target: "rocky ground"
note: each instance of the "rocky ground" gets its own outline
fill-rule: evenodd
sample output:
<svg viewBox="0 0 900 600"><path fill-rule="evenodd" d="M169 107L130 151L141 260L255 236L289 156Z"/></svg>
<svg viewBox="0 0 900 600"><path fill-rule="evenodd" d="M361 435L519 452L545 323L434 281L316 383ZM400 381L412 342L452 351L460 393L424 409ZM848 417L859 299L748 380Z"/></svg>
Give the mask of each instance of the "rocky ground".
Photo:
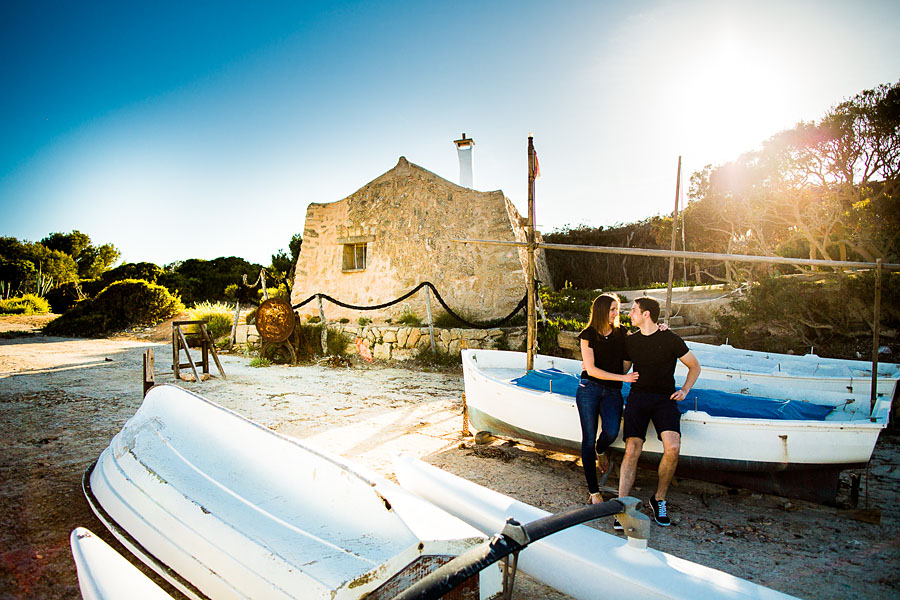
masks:
<svg viewBox="0 0 900 600"><path fill-rule="evenodd" d="M81 494L81 475L141 403L141 354L150 347L155 351L157 382L173 382L167 361L172 349L156 335L89 340L44 337L36 333L41 317L0 317L0 579L0 598L78 599L77 579L68 544L69 531L85 525L127 555L98 522ZM249 367L249 358L236 355L221 357L228 378L180 384L284 434L301 438L350 458L392 478L390 458L396 452L410 453L449 471L549 511L559 511L587 500L579 463L573 458L499 440L481 446L461 433L462 374L421 372L387 365ZM897 598L900 591L900 436L883 432L871 463L860 504L876 510L861 512L791 500L680 478L669 495L675 525L667 529L653 527L651 547L803 598ZM518 579L515 598L565 599L561 594L525 577ZM640 472L634 494L645 499L653 491L654 473ZM849 503L848 484L842 488L841 502ZM611 533L610 522L593 525Z"/></svg>

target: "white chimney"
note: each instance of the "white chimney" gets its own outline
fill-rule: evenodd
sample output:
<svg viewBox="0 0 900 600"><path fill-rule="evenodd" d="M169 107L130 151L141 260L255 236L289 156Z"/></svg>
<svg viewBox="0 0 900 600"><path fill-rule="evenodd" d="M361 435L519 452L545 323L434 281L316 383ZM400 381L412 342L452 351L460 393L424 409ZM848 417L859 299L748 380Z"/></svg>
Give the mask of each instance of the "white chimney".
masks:
<svg viewBox="0 0 900 600"><path fill-rule="evenodd" d="M472 155L472 149L475 143L473 139L467 138L464 132L461 139L454 141L458 150L459 164L460 170L459 181L460 185L474 190L473 178Z"/></svg>

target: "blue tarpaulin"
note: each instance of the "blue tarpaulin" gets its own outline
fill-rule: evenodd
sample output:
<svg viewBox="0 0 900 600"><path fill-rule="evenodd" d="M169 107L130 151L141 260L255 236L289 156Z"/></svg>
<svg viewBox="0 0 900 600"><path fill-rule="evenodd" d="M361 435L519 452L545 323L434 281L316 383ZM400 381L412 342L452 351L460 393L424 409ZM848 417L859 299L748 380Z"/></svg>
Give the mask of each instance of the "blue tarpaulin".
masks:
<svg viewBox="0 0 900 600"><path fill-rule="evenodd" d="M693 388L688 394L686 400L677 403L682 414L690 410L703 411L712 416L761 419L802 420L823 420L834 408L802 401L775 399L765 397L731 393L714 390ZM579 382L579 377L556 369L531 370L523 376L512 380L511 383L523 387L540 391L549 391L574 398ZM625 382L622 392L626 400L631 386Z"/></svg>

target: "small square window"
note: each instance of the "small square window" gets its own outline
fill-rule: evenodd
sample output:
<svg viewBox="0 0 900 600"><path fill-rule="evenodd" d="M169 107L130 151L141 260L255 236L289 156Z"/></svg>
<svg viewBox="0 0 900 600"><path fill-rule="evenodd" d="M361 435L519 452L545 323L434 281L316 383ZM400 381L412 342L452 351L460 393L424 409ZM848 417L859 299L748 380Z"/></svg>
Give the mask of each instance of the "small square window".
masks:
<svg viewBox="0 0 900 600"><path fill-rule="evenodd" d="M342 271L356 271L366 269L367 247L366 243L358 244L343 244L343 254Z"/></svg>

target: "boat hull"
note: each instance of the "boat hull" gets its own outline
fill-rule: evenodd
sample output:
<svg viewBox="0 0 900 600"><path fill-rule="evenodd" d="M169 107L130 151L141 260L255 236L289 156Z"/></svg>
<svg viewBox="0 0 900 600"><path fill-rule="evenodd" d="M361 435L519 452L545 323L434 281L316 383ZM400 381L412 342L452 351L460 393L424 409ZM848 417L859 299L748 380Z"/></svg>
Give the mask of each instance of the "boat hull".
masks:
<svg viewBox="0 0 900 600"><path fill-rule="evenodd" d="M200 397L173 386L154 386L141 407L84 476L84 492L97 516L127 548L190 598L388 598L429 572L485 539L479 532L361 468L266 429ZM463 598L489 598L501 590L499 567L474 576L460 593Z"/></svg>
<svg viewBox="0 0 900 600"><path fill-rule="evenodd" d="M886 423L890 402L883 399L878 402L883 421L853 420L805 421L716 417L700 411L689 410L680 417L682 434L679 474L827 503L835 500L840 470L863 466L868 462L880 432ZM473 428L500 436L527 440L540 447L576 455L580 454L581 435L577 408L572 397L522 388L509 383L509 379L524 372L524 355L520 353L484 350L468 350L463 353L468 418ZM656 464L662 455L662 445L651 423L642 454L644 466ZM535 369L554 368L573 373L581 364L567 359L537 356L535 360ZM624 442L620 433L610 448L614 452L624 452ZM701 379L695 387L706 387L706 380ZM807 485L813 479L817 485Z"/></svg>
<svg viewBox="0 0 900 600"><path fill-rule="evenodd" d="M774 600L792 598L784 594L713 569L651 549L633 547L622 538L580 524L533 543L521 552L518 565L522 571L578 600L594 600L602 588L604 598L693 599L697 598ZM411 458L399 455L394 461L394 468L401 485L484 532L499 530L510 516L520 522L528 522L544 517L549 513L473 483Z"/></svg>
<svg viewBox="0 0 900 600"><path fill-rule="evenodd" d="M173 600L170 596L134 566L102 540L87 529L79 527L72 531L69 539L78 575L80 592L84 600L119 600L123 598L131 598L141 600Z"/></svg>

